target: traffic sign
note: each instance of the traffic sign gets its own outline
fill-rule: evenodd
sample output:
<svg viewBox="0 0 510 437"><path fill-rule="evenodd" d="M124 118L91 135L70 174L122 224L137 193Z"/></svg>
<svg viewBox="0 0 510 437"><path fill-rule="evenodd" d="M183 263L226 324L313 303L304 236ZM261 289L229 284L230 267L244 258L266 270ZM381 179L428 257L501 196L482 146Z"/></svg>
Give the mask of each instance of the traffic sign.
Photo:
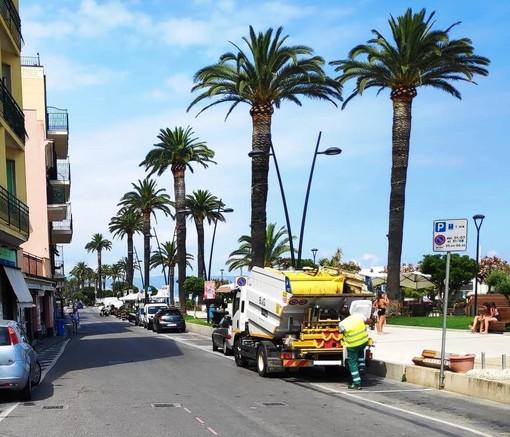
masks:
<svg viewBox="0 0 510 437"><path fill-rule="evenodd" d="M435 220L433 228L433 252L452 252L465 251L467 248L467 233L468 223L467 219L445 219L441 220Z"/></svg>
<svg viewBox="0 0 510 437"><path fill-rule="evenodd" d="M237 276L239 277L235 277L235 282L236 286L241 287L245 285L246 285L247 282L246 277L242 276Z"/></svg>

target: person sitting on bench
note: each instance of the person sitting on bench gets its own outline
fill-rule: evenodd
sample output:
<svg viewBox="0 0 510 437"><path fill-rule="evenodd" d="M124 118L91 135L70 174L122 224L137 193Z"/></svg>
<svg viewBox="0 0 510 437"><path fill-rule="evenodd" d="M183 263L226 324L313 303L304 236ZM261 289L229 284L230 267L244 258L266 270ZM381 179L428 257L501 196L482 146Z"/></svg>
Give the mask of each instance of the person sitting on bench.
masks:
<svg viewBox="0 0 510 437"><path fill-rule="evenodd" d="M487 315L483 320L484 325L480 329L480 333L487 334L488 334L489 324L492 321L500 321L501 319L496 305L495 302L490 302L489 306L489 310Z"/></svg>
<svg viewBox="0 0 510 437"><path fill-rule="evenodd" d="M484 322L485 317L489 314L490 309L490 305L489 303L485 303L483 304L484 308L480 311L480 314L476 315L474 318L473 322L470 326L470 328L471 332L478 332L478 330L482 331L483 330Z"/></svg>

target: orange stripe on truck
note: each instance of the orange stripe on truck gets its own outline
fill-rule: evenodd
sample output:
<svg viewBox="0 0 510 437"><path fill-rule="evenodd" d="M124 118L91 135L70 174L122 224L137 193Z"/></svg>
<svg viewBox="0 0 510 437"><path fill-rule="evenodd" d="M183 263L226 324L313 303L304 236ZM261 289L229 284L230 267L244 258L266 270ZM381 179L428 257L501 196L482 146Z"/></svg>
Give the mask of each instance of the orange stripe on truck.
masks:
<svg viewBox="0 0 510 437"><path fill-rule="evenodd" d="M313 366L313 362L312 360L300 359L295 359L291 360L283 360L283 367L311 367Z"/></svg>

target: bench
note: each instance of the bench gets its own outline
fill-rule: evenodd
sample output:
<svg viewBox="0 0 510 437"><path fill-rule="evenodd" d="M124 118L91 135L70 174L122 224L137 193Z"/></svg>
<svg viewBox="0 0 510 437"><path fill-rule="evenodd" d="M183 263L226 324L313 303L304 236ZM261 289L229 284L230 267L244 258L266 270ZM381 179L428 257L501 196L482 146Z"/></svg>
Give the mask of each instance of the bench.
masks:
<svg viewBox="0 0 510 437"><path fill-rule="evenodd" d="M510 331L510 307L506 306L507 307L498 307L498 311L501 318L501 321L493 321L489 322L489 332L502 332L502 333Z"/></svg>
<svg viewBox="0 0 510 437"><path fill-rule="evenodd" d="M477 306L481 309L483 308L485 303L494 302L498 308L501 307L509 307L510 303L506 296L502 294L483 294L477 296ZM472 314L472 310L474 303L474 296L471 296L465 307L465 315L468 316Z"/></svg>

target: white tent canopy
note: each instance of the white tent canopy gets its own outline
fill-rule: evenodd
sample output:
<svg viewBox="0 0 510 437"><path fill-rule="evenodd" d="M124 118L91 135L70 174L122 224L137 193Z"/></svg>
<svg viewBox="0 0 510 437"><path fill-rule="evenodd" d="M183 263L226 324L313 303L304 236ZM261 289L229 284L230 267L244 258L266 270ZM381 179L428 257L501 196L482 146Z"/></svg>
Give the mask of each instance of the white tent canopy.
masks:
<svg viewBox="0 0 510 437"><path fill-rule="evenodd" d="M435 287L435 284L430 281L431 276L417 271L412 272L400 273L400 286L402 287L411 288L416 290ZM376 273L374 274L367 274L366 276L370 277L374 286L379 286L379 285L387 283L387 273Z"/></svg>

